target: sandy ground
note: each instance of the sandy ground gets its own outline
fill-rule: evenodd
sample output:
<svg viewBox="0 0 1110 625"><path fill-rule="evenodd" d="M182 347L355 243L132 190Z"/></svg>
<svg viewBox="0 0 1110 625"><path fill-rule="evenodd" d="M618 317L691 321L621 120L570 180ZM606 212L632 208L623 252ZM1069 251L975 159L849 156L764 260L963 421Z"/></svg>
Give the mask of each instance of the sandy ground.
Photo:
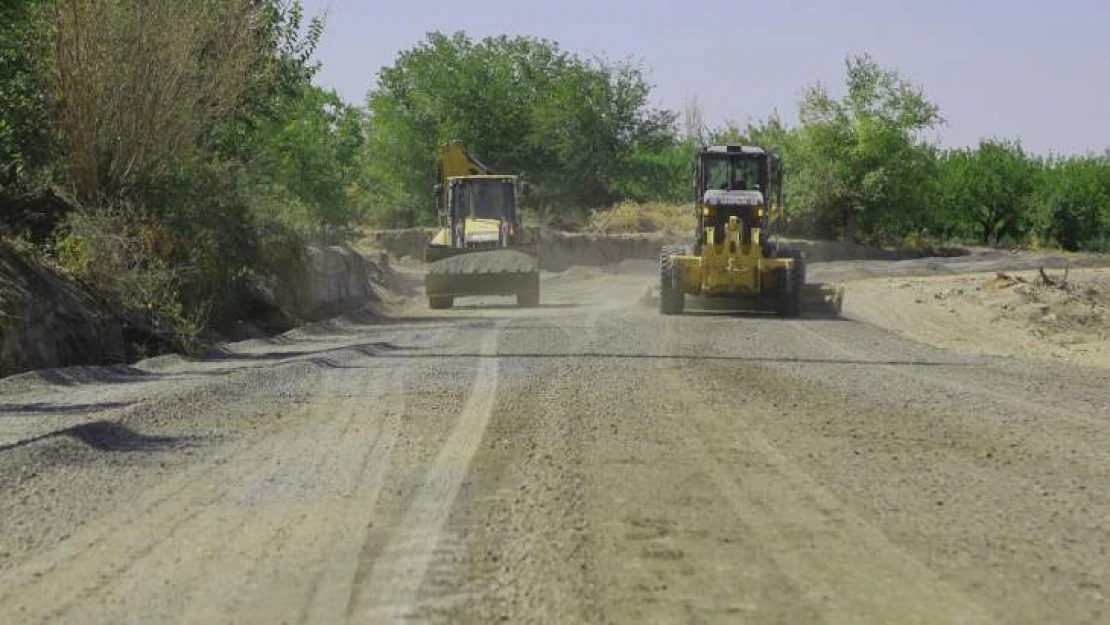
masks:
<svg viewBox="0 0 1110 625"><path fill-rule="evenodd" d="M978 250L969 256L940 259L920 259L884 263L834 262L814 265L809 278L845 286L844 317L877 326L919 342L962 353L995 355L1110 368L1110 257L1086 254L1018 253Z"/></svg>
<svg viewBox="0 0 1110 625"><path fill-rule="evenodd" d="M988 354L1063 361L1087 366L1110 367L1110 269L1084 269L1069 271L1066 285L1046 285L1038 272L1028 271L921 278L876 279L851 283L845 306L845 315L874 325L886 328L912 339L962 353ZM1048 272L1050 280L1064 280L1062 271Z"/></svg>
<svg viewBox="0 0 1110 625"><path fill-rule="evenodd" d="M1110 389L1102 368L941 349L853 317L789 319L692 311L667 318L637 303L654 267L631 265L544 275L542 307L518 310L503 299L465 300L462 307L433 314L414 301L395 318L356 315L270 339L237 344L204 359L164 358L127 367L48 371L0 380L0 623L655 623L1101 623L1110 619ZM897 275L891 265L828 266L811 270L814 279ZM898 278L912 287L865 288L945 305L924 291L927 280Z"/></svg>

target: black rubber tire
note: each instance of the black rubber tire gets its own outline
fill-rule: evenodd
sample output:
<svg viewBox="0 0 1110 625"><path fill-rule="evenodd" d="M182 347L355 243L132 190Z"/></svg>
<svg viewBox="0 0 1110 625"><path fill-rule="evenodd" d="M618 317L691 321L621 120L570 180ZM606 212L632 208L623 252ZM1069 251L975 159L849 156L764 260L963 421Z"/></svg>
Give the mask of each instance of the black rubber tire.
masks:
<svg viewBox="0 0 1110 625"><path fill-rule="evenodd" d="M538 287L537 288L519 292L516 294L517 304L520 307L538 307L540 300L540 293Z"/></svg>
<svg viewBox="0 0 1110 625"><path fill-rule="evenodd" d="M680 254L681 250L666 247L661 251L660 264L660 279L659 310L662 315L680 315L684 311L685 301L685 294L676 288L678 285L675 266L671 257Z"/></svg>
<svg viewBox="0 0 1110 625"><path fill-rule="evenodd" d="M429 295L428 300L429 308L435 310L452 309L454 297L449 295Z"/></svg>
<svg viewBox="0 0 1110 625"><path fill-rule="evenodd" d="M802 312L801 308L802 298L803 283L797 282L792 275L791 284L791 289L789 294L788 317L792 318L796 318L800 317Z"/></svg>
<svg viewBox="0 0 1110 625"><path fill-rule="evenodd" d="M784 247L779 249L778 254L779 257L794 259L793 281L795 285L804 285L806 281L806 259L803 251L793 248L788 248Z"/></svg>
<svg viewBox="0 0 1110 625"><path fill-rule="evenodd" d="M530 278L528 287L516 293L517 305L520 307L535 307L539 306L540 300L540 287L539 274L537 273Z"/></svg>
<svg viewBox="0 0 1110 625"><path fill-rule="evenodd" d="M775 312L779 317L786 318L793 316L794 306L794 300L799 291L793 286L793 273L785 267L780 267L773 270L773 278L775 290Z"/></svg>

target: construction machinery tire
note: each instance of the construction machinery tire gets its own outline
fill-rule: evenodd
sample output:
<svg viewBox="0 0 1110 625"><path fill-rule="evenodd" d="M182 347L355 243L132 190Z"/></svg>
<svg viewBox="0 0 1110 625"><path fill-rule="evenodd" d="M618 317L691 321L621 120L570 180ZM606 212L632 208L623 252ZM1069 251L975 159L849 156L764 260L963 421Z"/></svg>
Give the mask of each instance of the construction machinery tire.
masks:
<svg viewBox="0 0 1110 625"><path fill-rule="evenodd" d="M677 315L682 314L685 304L685 294L680 290L676 266L673 261L673 256L680 254L681 250L666 247L661 251L660 264L660 288L659 299L660 313L664 315Z"/></svg>
<svg viewBox="0 0 1110 625"><path fill-rule="evenodd" d="M773 275L776 283L775 298L775 310L779 317L792 318L800 316L801 300L801 285L795 282L795 272L784 267L776 268Z"/></svg>
<svg viewBox="0 0 1110 625"><path fill-rule="evenodd" d="M799 288L806 283L806 261L804 252L795 248L784 247L779 249L778 256L784 258L790 258L794 260L793 281Z"/></svg>
<svg viewBox="0 0 1110 625"><path fill-rule="evenodd" d="M539 278L537 273L533 285L526 289L516 293L517 303L519 307L538 307L540 300L540 291Z"/></svg>
<svg viewBox="0 0 1110 625"><path fill-rule="evenodd" d="M429 308L435 310L450 309L453 305L454 297L449 295L429 295L428 298Z"/></svg>

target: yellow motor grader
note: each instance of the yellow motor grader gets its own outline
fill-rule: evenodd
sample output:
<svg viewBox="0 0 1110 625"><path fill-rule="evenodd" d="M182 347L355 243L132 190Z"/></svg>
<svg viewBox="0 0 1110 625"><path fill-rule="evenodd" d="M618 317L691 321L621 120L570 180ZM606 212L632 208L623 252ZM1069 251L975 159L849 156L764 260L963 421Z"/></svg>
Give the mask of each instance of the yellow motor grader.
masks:
<svg viewBox="0 0 1110 625"><path fill-rule="evenodd" d="M440 147L438 179L436 190L439 221L439 230L425 250L425 287L430 309L451 308L457 297L479 295L515 295L519 306L538 306L540 293L537 243L523 226L517 203L517 195L528 191L517 176L494 174L456 140Z"/></svg>
<svg viewBox="0 0 1110 625"><path fill-rule="evenodd" d="M726 145L705 147L698 151L695 162L695 208L697 212L697 225L693 249L666 247L661 252L659 306L662 315L675 315L683 312L687 295L727 299L738 308L775 311L781 317L797 317L802 313L803 300L825 299L821 289L806 288L805 257L800 251L778 245L770 236L782 218L782 177L779 158L756 146Z"/></svg>

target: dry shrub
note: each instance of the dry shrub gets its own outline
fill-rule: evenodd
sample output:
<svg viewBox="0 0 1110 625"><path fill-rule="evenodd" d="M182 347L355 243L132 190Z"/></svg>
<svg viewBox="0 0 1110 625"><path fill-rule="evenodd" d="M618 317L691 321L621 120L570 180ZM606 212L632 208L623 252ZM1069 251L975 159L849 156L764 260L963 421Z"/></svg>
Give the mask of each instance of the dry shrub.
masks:
<svg viewBox="0 0 1110 625"><path fill-rule="evenodd" d="M210 123L234 112L247 85L246 76L260 55L256 33L261 23L250 0L142 0L55 0L51 17L53 60L49 84L58 109L58 127L68 146L68 162L79 199L87 200L127 196L146 178L160 174L174 162L191 152Z"/></svg>
<svg viewBox="0 0 1110 625"><path fill-rule="evenodd" d="M687 204L674 204L653 202L639 203L626 201L612 208L593 211L592 226L595 231L607 233L639 233L652 232L681 233L692 232L697 225L693 207Z"/></svg>

